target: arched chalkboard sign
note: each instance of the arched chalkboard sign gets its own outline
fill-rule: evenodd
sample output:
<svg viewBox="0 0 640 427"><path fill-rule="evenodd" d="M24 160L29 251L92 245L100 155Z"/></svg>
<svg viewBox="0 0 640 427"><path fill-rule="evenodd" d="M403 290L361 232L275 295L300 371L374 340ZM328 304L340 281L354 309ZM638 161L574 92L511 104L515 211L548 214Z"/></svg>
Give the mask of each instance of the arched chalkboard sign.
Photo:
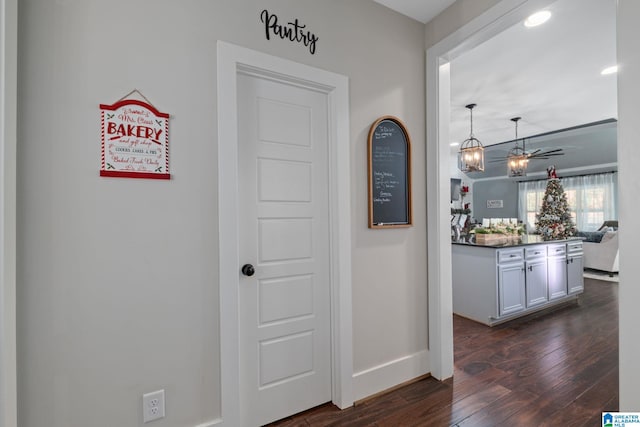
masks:
<svg viewBox="0 0 640 427"><path fill-rule="evenodd" d="M408 227L412 225L411 176L411 144L409 134L401 120L392 116L383 116L374 122L370 129L368 139L368 181L369 203L369 228L383 228Z"/></svg>

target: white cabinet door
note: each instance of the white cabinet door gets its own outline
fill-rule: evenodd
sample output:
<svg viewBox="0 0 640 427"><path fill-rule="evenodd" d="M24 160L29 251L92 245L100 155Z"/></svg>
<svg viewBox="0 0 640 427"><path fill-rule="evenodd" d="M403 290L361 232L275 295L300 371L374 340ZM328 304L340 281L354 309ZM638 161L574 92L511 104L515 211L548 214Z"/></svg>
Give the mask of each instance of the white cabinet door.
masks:
<svg viewBox="0 0 640 427"><path fill-rule="evenodd" d="M563 297L567 295L567 271L566 256L561 257L552 257L548 259L548 276L549 296L549 300L551 300Z"/></svg>
<svg viewBox="0 0 640 427"><path fill-rule="evenodd" d="M582 253L577 255L571 255L566 259L568 260L567 265L568 293L571 294L582 292L584 290L583 267L583 257Z"/></svg>
<svg viewBox="0 0 640 427"><path fill-rule="evenodd" d="M534 261L527 261L526 266L526 287L527 307L532 307L548 302L547 275L547 261L545 257Z"/></svg>
<svg viewBox="0 0 640 427"><path fill-rule="evenodd" d="M521 311L525 309L525 275L523 262L516 264L498 265L499 304L501 317L509 314Z"/></svg>

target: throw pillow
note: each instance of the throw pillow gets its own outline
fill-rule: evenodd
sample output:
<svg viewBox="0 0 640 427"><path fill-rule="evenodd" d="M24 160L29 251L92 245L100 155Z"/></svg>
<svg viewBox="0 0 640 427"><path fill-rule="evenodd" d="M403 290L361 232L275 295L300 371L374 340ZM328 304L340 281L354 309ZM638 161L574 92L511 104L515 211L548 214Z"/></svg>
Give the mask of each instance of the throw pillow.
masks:
<svg viewBox="0 0 640 427"><path fill-rule="evenodd" d="M603 243L610 240L614 237L616 236L617 232L615 231L608 231L602 236L601 241L601 243Z"/></svg>
<svg viewBox="0 0 640 427"><path fill-rule="evenodd" d="M583 237L586 242L599 243L600 243L605 233L604 231L578 231L577 233L577 237Z"/></svg>

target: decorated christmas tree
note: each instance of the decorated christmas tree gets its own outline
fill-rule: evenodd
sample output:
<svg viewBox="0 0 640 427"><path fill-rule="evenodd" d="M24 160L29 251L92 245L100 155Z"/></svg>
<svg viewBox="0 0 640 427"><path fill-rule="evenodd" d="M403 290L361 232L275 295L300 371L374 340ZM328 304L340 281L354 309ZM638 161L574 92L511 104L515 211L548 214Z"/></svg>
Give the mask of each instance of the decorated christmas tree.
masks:
<svg viewBox="0 0 640 427"><path fill-rule="evenodd" d="M552 167L547 170L548 174L548 180L541 208L540 213L536 215L536 231L541 235L543 240L565 239L576 234L576 228L570 215L569 208L565 192L555 172L555 167Z"/></svg>

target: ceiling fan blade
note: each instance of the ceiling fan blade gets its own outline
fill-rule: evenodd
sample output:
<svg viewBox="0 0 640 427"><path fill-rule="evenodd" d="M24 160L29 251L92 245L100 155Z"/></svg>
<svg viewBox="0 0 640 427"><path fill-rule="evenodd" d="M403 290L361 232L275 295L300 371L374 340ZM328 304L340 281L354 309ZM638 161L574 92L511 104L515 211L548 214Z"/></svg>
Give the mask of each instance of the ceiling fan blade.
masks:
<svg viewBox="0 0 640 427"><path fill-rule="evenodd" d="M531 160L535 160L546 159L550 159L553 157L557 156L564 155L564 153L556 153L558 154L545 155L535 156L528 159Z"/></svg>
<svg viewBox="0 0 640 427"><path fill-rule="evenodd" d="M556 148L558 149L549 150L542 153L540 154L544 154L555 153L563 151L563 149L561 148Z"/></svg>
<svg viewBox="0 0 640 427"><path fill-rule="evenodd" d="M555 149L557 150L552 150L544 152L542 152L532 155L528 156L529 159L542 158L548 158L554 156L558 156L566 154L561 150L563 149Z"/></svg>

